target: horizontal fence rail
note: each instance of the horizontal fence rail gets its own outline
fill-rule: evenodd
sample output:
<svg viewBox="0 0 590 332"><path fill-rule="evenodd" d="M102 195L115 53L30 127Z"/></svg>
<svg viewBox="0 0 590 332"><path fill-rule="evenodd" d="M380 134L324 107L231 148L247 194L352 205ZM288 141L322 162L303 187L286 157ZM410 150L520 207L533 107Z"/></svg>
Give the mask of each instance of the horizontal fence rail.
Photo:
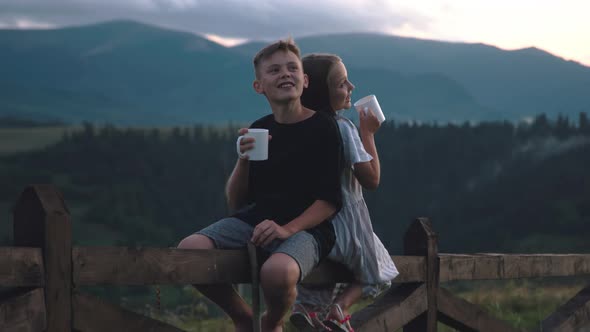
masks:
<svg viewBox="0 0 590 332"><path fill-rule="evenodd" d="M40 248L12 247L0 247L0 286L7 287L40 287L44 286L45 277L44 273L42 252Z"/></svg>
<svg viewBox="0 0 590 332"><path fill-rule="evenodd" d="M590 275L590 254L495 254L475 254L471 255L459 254L439 254L440 262L440 282L460 280L496 280L543 277L574 276Z"/></svg>
<svg viewBox="0 0 590 332"><path fill-rule="evenodd" d="M78 246L72 248L73 279L74 285L130 285L185 284L246 283L251 283L249 259L246 250L191 250L160 248L97 247ZM583 276L590 275L590 254L446 254L442 253L438 255L440 262L440 282L463 280L499 280L544 277L575 276ZM40 248L0 247L0 285L7 287L43 287L44 277L42 257ZM425 258L420 256L391 256L400 273L393 283L423 282L425 278ZM303 282L309 284L316 284L340 282L350 282L355 279L350 272L341 265L326 260L310 274Z"/></svg>
<svg viewBox="0 0 590 332"><path fill-rule="evenodd" d="M78 285L97 285L101 284L122 285L180 284L251 283L250 266L247 250L200 250L144 248L110 247L74 247L72 256L73 266L74 283ZM308 284L316 284L355 281L352 273L342 265L329 261L325 261L302 281ZM414 256L391 256L400 272L400 276L396 278L396 282L418 282L424 280L424 257Z"/></svg>

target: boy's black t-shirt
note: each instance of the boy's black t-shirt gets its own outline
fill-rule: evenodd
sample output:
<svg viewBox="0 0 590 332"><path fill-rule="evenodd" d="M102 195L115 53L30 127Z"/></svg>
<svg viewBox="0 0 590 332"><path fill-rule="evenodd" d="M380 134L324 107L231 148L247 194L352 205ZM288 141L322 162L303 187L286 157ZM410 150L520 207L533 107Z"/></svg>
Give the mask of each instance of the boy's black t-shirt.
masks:
<svg viewBox="0 0 590 332"><path fill-rule="evenodd" d="M285 225L303 212L316 200L323 200L332 204L339 210L342 204L340 181L342 166L342 145L338 126L333 117L320 111L300 122L291 124L282 124L275 121L272 114L255 121L250 128L267 128L272 138L269 142L268 160L262 161L249 161L248 201L250 205L237 212L234 216L254 226L266 219L274 220L278 225ZM326 257L335 242L334 229L329 219L313 228L306 230L316 238L320 247L320 258Z"/></svg>

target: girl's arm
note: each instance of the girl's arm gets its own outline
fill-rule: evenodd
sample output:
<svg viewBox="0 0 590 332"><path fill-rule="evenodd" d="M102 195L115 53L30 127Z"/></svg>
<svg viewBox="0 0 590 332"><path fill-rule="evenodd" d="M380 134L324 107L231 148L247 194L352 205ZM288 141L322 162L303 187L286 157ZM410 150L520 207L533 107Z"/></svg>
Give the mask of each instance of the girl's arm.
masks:
<svg viewBox="0 0 590 332"><path fill-rule="evenodd" d="M363 188L371 190L376 189L380 182L380 164L374 137L375 132L379 129L380 123L372 112L366 111L368 112L359 112L360 122L360 135L364 148L373 158L371 161L358 163L354 164L354 174L357 179Z"/></svg>

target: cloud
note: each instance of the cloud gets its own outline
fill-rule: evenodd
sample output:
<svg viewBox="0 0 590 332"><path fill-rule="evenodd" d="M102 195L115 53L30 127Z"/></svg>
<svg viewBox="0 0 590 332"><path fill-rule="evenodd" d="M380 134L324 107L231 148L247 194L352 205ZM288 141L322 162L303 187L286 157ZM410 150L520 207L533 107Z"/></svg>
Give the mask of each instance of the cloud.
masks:
<svg viewBox="0 0 590 332"><path fill-rule="evenodd" d="M532 156L534 160L539 161L549 158L586 145L590 144L590 138L583 136L577 136L571 137L565 140L560 140L555 137L551 136L546 138L533 139L515 149L514 155L528 155Z"/></svg>
<svg viewBox="0 0 590 332"><path fill-rule="evenodd" d="M131 19L176 29L231 38L263 40L274 39L291 35L295 37L316 34L348 32L380 32L391 31L404 26L426 26L428 19L406 9L393 7L387 0L285 0L281 1L267 0L246 1L242 0L56 0L49 1L38 0L3 0L0 4L0 25L17 27L16 22L25 20L33 24L37 22L46 26L61 26L85 24L114 19Z"/></svg>
<svg viewBox="0 0 590 332"><path fill-rule="evenodd" d="M54 24L43 22L38 21L34 21L24 18L14 18L9 21L0 21L0 29L16 28L17 29L41 29L54 28L55 26Z"/></svg>

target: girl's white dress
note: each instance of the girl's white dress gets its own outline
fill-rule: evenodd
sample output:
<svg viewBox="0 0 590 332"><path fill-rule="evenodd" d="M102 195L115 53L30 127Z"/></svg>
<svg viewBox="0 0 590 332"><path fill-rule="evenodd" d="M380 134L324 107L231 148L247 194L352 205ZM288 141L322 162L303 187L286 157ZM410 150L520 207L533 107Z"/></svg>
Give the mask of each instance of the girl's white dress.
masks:
<svg viewBox="0 0 590 332"><path fill-rule="evenodd" d="M372 161L372 156L366 152L363 146L357 129L353 122L339 114L336 118L341 134L343 144L345 168L341 182L343 204L341 209L332 221L336 236L336 242L327 259L339 262L347 266L361 283L365 285L363 289L363 297L374 297L389 286L391 282L399 273L388 252L373 230L369 213L362 192L362 187L354 175L354 164ZM332 293L331 288L298 286L298 296L296 302L311 305L325 305L331 301Z"/></svg>
<svg viewBox="0 0 590 332"><path fill-rule="evenodd" d="M388 252L373 230L369 212L364 199L361 185L354 175L354 164L373 160L372 156L365 151L356 127L349 119L338 114L336 118L341 134L344 151L345 167L341 181L343 200L342 208L332 221L336 236L336 242L328 257L329 259L343 263L352 270L359 281L364 284L380 284L387 283L396 277L399 273Z"/></svg>

